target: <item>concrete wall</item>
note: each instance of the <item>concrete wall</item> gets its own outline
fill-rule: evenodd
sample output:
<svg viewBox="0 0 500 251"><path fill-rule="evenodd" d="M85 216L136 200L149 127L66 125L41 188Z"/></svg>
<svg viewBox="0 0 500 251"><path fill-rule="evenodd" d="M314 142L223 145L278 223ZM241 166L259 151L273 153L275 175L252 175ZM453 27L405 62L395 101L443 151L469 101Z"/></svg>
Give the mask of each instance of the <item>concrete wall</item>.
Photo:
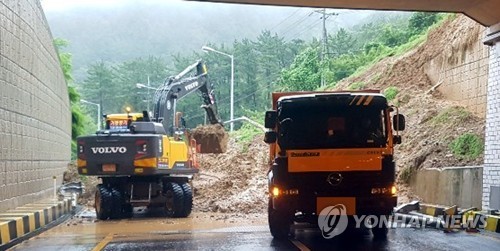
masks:
<svg viewBox="0 0 500 251"><path fill-rule="evenodd" d="M437 169L428 169L418 170L416 175L414 175L410 183L413 192L425 202L427 203L452 206L450 205L456 205L463 208L472 207L481 208L482 194L482 179L483 171L482 167L449 167L441 170Z"/></svg>
<svg viewBox="0 0 500 251"><path fill-rule="evenodd" d="M460 37L449 38L451 41L440 54L440 56L434 58L425 65L425 71L434 84L441 83L437 89L446 99L458 102L470 111L483 118L486 116L487 87L488 83L489 48L481 42L485 34L486 29L472 20L467 18L463 18L463 29L467 33Z"/></svg>
<svg viewBox="0 0 500 251"><path fill-rule="evenodd" d="M491 45L489 64L488 96L487 103L486 129L485 134L485 158L483 184L483 208L488 209L500 209L500 193L493 196L490 191L500 189L500 29L497 31L491 31L491 34L487 37L485 42Z"/></svg>
<svg viewBox="0 0 500 251"><path fill-rule="evenodd" d="M40 4L38 0L0 0L0 211L35 201L52 194L53 175L57 177L60 184L63 172L70 159L71 119L67 89L53 43L51 34Z"/></svg>

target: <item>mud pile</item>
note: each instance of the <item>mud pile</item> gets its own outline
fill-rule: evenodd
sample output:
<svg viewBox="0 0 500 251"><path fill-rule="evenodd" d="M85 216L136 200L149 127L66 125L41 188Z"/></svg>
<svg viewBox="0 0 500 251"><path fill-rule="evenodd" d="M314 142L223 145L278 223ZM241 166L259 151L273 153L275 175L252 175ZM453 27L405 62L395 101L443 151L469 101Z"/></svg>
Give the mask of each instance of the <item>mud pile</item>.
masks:
<svg viewBox="0 0 500 251"><path fill-rule="evenodd" d="M194 210L201 212L240 213L246 214L251 213L265 213L267 206L267 176L268 146L262 141L262 137L258 136L251 142L243 144L234 138L230 138L227 151L222 154L199 154L200 170L199 174L193 179L194 195Z"/></svg>
<svg viewBox="0 0 500 251"><path fill-rule="evenodd" d="M215 125L211 125L199 126L191 131L191 137L194 138L199 146L198 152L203 153L222 153L226 152L227 148L228 140L228 135L225 130L221 125L217 124Z"/></svg>
<svg viewBox="0 0 500 251"><path fill-rule="evenodd" d="M67 183L76 182L82 182L84 189L83 194L78 197L78 204L87 206L92 207L94 206L94 197L96 189L97 184L99 184L99 179L95 176L83 176L78 174L77 167L75 163L70 163L67 168L68 169L64 172L63 179L63 184Z"/></svg>

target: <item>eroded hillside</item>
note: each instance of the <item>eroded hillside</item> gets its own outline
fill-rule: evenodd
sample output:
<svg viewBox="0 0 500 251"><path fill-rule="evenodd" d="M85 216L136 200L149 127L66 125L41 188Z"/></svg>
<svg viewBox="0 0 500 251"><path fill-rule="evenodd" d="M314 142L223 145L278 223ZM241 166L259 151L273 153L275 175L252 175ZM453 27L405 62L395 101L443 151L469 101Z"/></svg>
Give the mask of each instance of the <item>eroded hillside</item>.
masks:
<svg viewBox="0 0 500 251"><path fill-rule="evenodd" d="M479 165L483 163L483 153L476 157L459 156L452 151L452 141L465 134L476 135L482 140L484 139L484 118L478 114L474 114L465 102L448 101L438 88L434 88L437 84L428 73L429 61L436 60L459 64L463 59L463 51L478 41L481 28L478 24L464 16L458 16L447 20L439 27L431 31L426 42L414 49L402 55L385 58L357 76L346 79L336 85L335 90L350 89L362 85L364 89L376 89L383 90L392 89L392 94L397 93L391 103L400 107L400 111L407 116L407 127L403 134L403 143L397 147L397 162L400 181L406 181L414 170L421 168L437 168L451 166ZM438 72L443 69L437 69L433 72Z"/></svg>

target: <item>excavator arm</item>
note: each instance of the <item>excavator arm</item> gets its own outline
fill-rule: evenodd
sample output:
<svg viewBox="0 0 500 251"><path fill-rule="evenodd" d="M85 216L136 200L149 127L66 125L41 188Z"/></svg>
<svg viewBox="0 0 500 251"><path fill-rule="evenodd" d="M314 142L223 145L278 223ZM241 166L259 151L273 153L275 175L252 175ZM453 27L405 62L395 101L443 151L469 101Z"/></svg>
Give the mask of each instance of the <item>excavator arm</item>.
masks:
<svg viewBox="0 0 500 251"><path fill-rule="evenodd" d="M157 89L154 96L154 121L162 123L166 131L171 135L174 131L175 125L174 125L177 101L181 100L182 98L195 92L200 90L203 103L202 108L206 111L208 120L212 124L222 124L217 108L216 101L214 97L212 88L209 84L207 76L207 70L205 65L200 59L197 62L189 66L176 76L169 77L162 86ZM194 70L196 68L196 75L192 77L186 77L187 74Z"/></svg>

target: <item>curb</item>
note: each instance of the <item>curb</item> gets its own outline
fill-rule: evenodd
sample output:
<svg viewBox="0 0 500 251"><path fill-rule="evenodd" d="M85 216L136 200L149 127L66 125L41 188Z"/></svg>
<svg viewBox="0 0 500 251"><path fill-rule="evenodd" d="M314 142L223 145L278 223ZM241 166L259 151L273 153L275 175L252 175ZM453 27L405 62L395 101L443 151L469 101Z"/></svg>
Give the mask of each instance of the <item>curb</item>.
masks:
<svg viewBox="0 0 500 251"><path fill-rule="evenodd" d="M71 200L67 199L62 201L46 200L29 204L4 212L0 213L0 251L9 244L17 239L37 230L54 221L66 214L72 211L72 205Z"/></svg>
<svg viewBox="0 0 500 251"><path fill-rule="evenodd" d="M443 206L434 205L426 204L420 204L420 207L419 212L423 214L429 215L435 217L442 216L445 209L445 207Z"/></svg>
<svg viewBox="0 0 500 251"><path fill-rule="evenodd" d="M488 214L484 212L480 211L471 211L464 214L462 221L465 222L469 219L475 220L478 217L484 217L486 225L484 230L492 232L500 233L500 216ZM444 206L425 204L421 204L419 212L423 214L429 215L435 217L442 216L445 209Z"/></svg>

